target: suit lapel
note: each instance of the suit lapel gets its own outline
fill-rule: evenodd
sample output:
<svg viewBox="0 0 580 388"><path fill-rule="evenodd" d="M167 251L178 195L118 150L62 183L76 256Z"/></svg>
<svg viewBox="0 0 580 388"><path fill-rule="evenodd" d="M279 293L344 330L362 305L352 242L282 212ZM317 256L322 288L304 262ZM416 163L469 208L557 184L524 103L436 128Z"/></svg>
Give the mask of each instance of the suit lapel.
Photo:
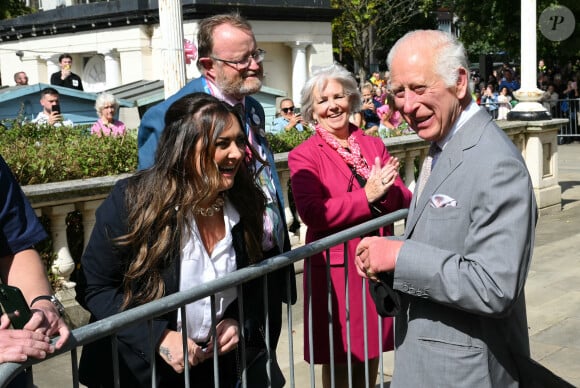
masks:
<svg viewBox="0 0 580 388"><path fill-rule="evenodd" d="M426 206L429 206L430 199L444 182L463 161L463 152L477 144L482 134L486 124L492 119L487 113L482 110L468 120L446 145L439 156L435 167L432 171L428 181L424 188L419 201L416 200L416 192L414 192L408 221L405 232L405 236L410 236L417 222Z"/></svg>

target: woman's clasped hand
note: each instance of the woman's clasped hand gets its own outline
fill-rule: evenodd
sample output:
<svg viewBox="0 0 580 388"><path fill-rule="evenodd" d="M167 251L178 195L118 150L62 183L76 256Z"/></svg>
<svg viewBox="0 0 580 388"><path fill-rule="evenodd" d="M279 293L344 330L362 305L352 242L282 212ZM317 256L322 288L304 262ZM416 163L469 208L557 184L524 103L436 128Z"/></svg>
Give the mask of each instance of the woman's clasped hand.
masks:
<svg viewBox="0 0 580 388"><path fill-rule="evenodd" d="M374 161L370 174L364 189L369 203L375 202L384 196L392 185L394 184L398 174L398 170L400 166L398 158L392 156L385 165L381 167L381 159L377 156Z"/></svg>

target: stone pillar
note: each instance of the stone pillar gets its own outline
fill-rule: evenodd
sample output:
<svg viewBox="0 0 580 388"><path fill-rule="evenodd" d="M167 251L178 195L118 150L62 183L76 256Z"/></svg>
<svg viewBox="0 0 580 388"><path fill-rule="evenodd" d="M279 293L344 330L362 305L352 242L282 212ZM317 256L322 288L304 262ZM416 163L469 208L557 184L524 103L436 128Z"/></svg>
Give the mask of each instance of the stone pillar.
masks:
<svg viewBox="0 0 580 388"><path fill-rule="evenodd" d="M53 250L57 256L52 265L52 269L62 283L62 287L66 289L75 287L75 283L69 281L70 276L75 268L75 264L68 247L66 227L66 220L67 214L75 210L74 204L67 204L65 205L51 206L43 209L42 213L50 218L50 230L53 243Z"/></svg>
<svg viewBox="0 0 580 388"><path fill-rule="evenodd" d="M537 120L526 123L526 134L524 154L525 159L532 183L540 215L550 214L561 210L561 188L559 184L557 133L561 125L568 120L563 119L555 119L542 121Z"/></svg>
<svg viewBox="0 0 580 388"><path fill-rule="evenodd" d="M119 58L119 54L116 50L111 50L103 53L105 63L106 83L105 89L110 89L121 85L121 66Z"/></svg>
<svg viewBox="0 0 580 388"><path fill-rule="evenodd" d="M162 56L163 60L163 74L165 98L167 98L179 91L185 84L186 79L184 49L184 39L181 3L173 0L159 0L159 12L161 35L163 42Z"/></svg>
<svg viewBox="0 0 580 388"><path fill-rule="evenodd" d="M291 96L296 106L300 106L300 97L302 88L307 81L308 75L306 52L306 49L312 42L304 42L297 41L286 44L292 48L292 94Z"/></svg>
<svg viewBox="0 0 580 388"><path fill-rule="evenodd" d="M415 165L414 160L419 156L419 152L407 152L404 157L405 167L403 180L409 190L413 192L416 184L415 173Z"/></svg>
<svg viewBox="0 0 580 388"><path fill-rule="evenodd" d="M60 71L60 68L58 60L58 56L41 56L40 58L46 62L47 75L47 79L46 83L48 84L50 83L51 75L56 72Z"/></svg>
<svg viewBox="0 0 580 388"><path fill-rule="evenodd" d="M86 248L96 221L95 213L97 209L101 204L104 200L91 200L93 201L88 201L77 204L77 209L82 213L83 228L84 248Z"/></svg>
<svg viewBox="0 0 580 388"><path fill-rule="evenodd" d="M536 19L536 0L521 0L521 88L513 93L515 97L519 102L507 115L507 120L544 120L551 119L551 115L546 110L543 105L538 102L544 92L537 88L536 66L537 62Z"/></svg>

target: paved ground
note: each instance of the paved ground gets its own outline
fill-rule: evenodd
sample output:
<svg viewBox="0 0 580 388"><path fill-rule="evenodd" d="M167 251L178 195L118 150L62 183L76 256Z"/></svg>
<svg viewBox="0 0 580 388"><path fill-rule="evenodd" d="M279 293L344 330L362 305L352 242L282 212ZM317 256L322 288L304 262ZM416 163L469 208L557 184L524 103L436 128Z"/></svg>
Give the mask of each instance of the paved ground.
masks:
<svg viewBox="0 0 580 388"><path fill-rule="evenodd" d="M576 386L580 386L580 252L580 143L559 146L559 181L562 188L563 208L561 212L541 217L537 227L534 257L526 288L528 311L528 320L533 358L540 362ZM72 386L70 361L68 356L62 356L34 367L36 386L40 388L59 388ZM302 359L302 337L303 333L302 304L293 307L293 327L295 378L295 387L305 387L310 386L311 377L309 367ZM284 329L279 347L279 361L290 383L287 331ZM386 353L384 362L385 372L385 382L389 381L392 370L392 353ZM321 386L319 378L320 371L316 368L315 376L316 386ZM300 285L302 280L298 279Z"/></svg>

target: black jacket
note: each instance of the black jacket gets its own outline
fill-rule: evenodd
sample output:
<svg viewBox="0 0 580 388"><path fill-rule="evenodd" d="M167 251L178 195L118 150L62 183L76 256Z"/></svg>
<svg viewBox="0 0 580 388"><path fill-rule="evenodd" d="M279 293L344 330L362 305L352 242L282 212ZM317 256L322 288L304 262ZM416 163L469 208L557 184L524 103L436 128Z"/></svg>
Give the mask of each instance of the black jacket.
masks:
<svg viewBox="0 0 580 388"><path fill-rule="evenodd" d="M128 180L118 182L109 196L98 209L96 213L96 222L89 242L82 257L82 273L77 284L77 298L91 313L91 322L117 314L123 301L122 282L128 260L132 255L129 248L120 248L112 243L112 239L127 233L127 211L125 203L125 192ZM121 387L141 387L150 386L151 376L150 366L149 333L147 322L141 322L117 333ZM107 387L113 386L110 338L105 339L84 346L79 369L80 382L90 387L97 386ZM180 257L180 234L176 226L173 245L177 248L166 261L168 265L162 273L166 289L165 294L169 295L179 291ZM157 355L158 386L183 386L183 375L177 374ZM154 342L158 344L165 329L176 330L177 320L177 310L152 320L152 334ZM248 257L243 236L243 225L239 222L232 230L237 268L242 268L248 265ZM227 386L236 379L235 352L220 358L220 386ZM212 362L209 360L191 369L191 380L197 384L204 380L210 386L213 375ZM243 286L244 301L261 301L263 293L260 278ZM246 321L251 320L263 326L263 303L253 303L244 304L244 316ZM238 313L238 303L234 300L227 309L224 316L237 319ZM281 301L278 296L276 303L281 306Z"/></svg>

